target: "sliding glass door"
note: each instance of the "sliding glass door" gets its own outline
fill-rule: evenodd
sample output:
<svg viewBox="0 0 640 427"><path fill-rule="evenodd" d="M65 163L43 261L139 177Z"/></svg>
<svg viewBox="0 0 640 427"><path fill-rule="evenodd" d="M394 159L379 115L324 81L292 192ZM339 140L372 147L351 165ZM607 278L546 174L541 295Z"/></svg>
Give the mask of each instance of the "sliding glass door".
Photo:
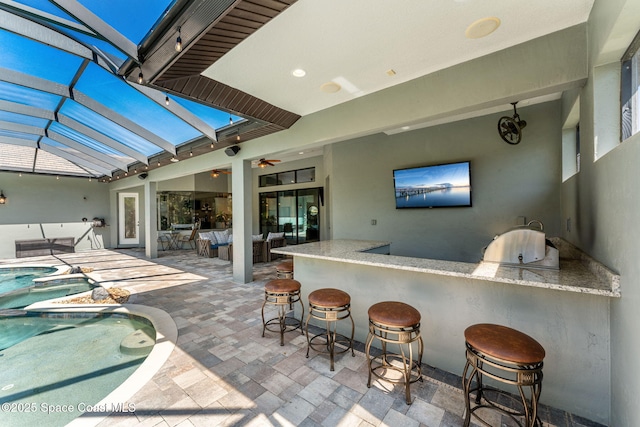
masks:
<svg viewBox="0 0 640 427"><path fill-rule="evenodd" d="M269 232L284 232L288 244L297 244L319 240L320 236L319 229L320 223L319 200L320 188L305 189L260 193L260 232L266 236Z"/></svg>

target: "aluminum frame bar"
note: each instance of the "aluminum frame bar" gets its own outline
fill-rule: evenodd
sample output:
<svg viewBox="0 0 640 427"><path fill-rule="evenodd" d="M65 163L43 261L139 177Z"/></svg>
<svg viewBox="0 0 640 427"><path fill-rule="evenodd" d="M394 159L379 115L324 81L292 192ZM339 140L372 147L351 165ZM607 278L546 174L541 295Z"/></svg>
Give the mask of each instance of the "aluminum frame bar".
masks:
<svg viewBox="0 0 640 427"><path fill-rule="evenodd" d="M53 111L48 110L37 107L30 106L22 104L4 100L0 100L0 111L4 111L11 112L28 116L40 118L50 120L55 120L55 115Z"/></svg>
<svg viewBox="0 0 640 427"><path fill-rule="evenodd" d="M6 68L0 68L0 81L1 81L51 94L67 97L69 96L69 86L24 73Z"/></svg>
<svg viewBox="0 0 640 427"><path fill-rule="evenodd" d="M21 138L11 137L4 136L0 135L0 143L8 144L13 145L34 148L38 148L38 142L36 141Z"/></svg>
<svg viewBox="0 0 640 427"><path fill-rule="evenodd" d="M92 60L94 58L93 51L89 48L69 37L57 31L13 13L8 12L4 10L0 10L0 28L33 40L38 42L43 43L80 57Z"/></svg>
<svg viewBox="0 0 640 427"><path fill-rule="evenodd" d="M14 11L14 13L24 17L30 17L40 21L44 21L70 29L93 37L98 37L100 36L82 24L71 21L25 5L11 0L0 0L0 8L5 10Z"/></svg>
<svg viewBox="0 0 640 427"><path fill-rule="evenodd" d="M136 44L131 41L111 26L80 3L74 0L49 0L53 3L83 24L98 34L107 42L122 52L129 57L138 60L138 52Z"/></svg>
<svg viewBox="0 0 640 427"><path fill-rule="evenodd" d="M86 160L46 143L47 142L41 141L39 149L55 155L69 161L73 163L79 167L84 167L104 175L112 177L112 171L106 168L101 167ZM91 175L95 177L99 177L101 175ZM89 171L86 172L90 173Z"/></svg>
<svg viewBox="0 0 640 427"><path fill-rule="evenodd" d="M78 132L121 153L129 156L138 161L147 165L149 164L149 160L147 156L91 128L63 114L58 114L58 123Z"/></svg>
<svg viewBox="0 0 640 427"><path fill-rule="evenodd" d="M126 162L117 160L110 156L99 152L53 130L48 130L47 135L48 138L64 145L88 156L94 158L98 165L102 162L102 166L107 167L109 166L115 169L127 170L128 165Z"/></svg>
<svg viewBox="0 0 640 427"><path fill-rule="evenodd" d="M177 102L169 102L169 105L166 105L166 98L168 95L157 89L142 85L136 84L131 82L127 82L134 88L159 105L163 106L173 114L203 134L212 141L217 143L216 130L210 126L196 115L192 113Z"/></svg>
<svg viewBox="0 0 640 427"><path fill-rule="evenodd" d="M0 121L0 130L5 130L35 135L42 136L45 134L44 129L39 127L17 123L5 121Z"/></svg>
<svg viewBox="0 0 640 427"><path fill-rule="evenodd" d="M80 104L126 129L153 144L172 154L176 155L176 149L174 145L139 125L116 112L107 108L92 98L84 94L76 89L72 89L73 99Z"/></svg>

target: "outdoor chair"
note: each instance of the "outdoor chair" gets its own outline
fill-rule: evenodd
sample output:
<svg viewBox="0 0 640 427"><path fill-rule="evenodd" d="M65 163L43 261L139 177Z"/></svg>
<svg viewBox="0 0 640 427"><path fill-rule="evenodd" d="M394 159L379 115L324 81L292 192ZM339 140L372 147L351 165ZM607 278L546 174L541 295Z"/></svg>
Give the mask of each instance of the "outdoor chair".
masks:
<svg viewBox="0 0 640 427"><path fill-rule="evenodd" d="M188 243L192 249L196 249L195 240L195 238L199 229L199 223L195 223L193 228L190 234L191 235L182 235L180 236L178 241L180 245L180 248L183 249L185 243Z"/></svg>
<svg viewBox="0 0 640 427"><path fill-rule="evenodd" d="M167 250L170 247L171 243L171 239L168 235L164 234L159 234L157 240L158 243L163 251Z"/></svg>
<svg viewBox="0 0 640 427"><path fill-rule="evenodd" d="M265 261L264 253L265 249L265 240L253 240L253 263L259 263ZM221 260L227 260L233 262L233 243L231 243L226 246L220 247L218 249L218 255Z"/></svg>

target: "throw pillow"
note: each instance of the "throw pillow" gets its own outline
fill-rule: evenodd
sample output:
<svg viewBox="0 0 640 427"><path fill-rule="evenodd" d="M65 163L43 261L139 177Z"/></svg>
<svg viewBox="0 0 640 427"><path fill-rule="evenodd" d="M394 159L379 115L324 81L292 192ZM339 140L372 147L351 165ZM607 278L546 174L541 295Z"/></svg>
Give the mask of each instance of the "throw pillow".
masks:
<svg viewBox="0 0 640 427"><path fill-rule="evenodd" d="M266 240L269 241L276 238L283 238L284 236L284 232L275 233L271 232L269 232L269 233Z"/></svg>
<svg viewBox="0 0 640 427"><path fill-rule="evenodd" d="M228 229L221 231L213 231L213 233L216 239L216 241L220 243L227 242L230 234Z"/></svg>

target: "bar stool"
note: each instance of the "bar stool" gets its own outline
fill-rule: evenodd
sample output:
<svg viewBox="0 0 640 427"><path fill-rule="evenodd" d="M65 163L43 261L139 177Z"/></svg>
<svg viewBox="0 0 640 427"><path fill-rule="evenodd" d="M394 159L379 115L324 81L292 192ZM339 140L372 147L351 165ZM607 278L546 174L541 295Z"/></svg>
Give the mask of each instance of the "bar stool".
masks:
<svg viewBox="0 0 640 427"><path fill-rule="evenodd" d="M404 383L406 403L411 405L410 384L422 379L422 372L421 367L423 352L423 343L420 333L421 314L416 309L405 303L393 301L385 301L373 305L368 309L369 323L369 331L366 343L366 353L369 371L367 387L371 386L372 374L379 378L395 383ZM382 354L370 358L370 347L375 338L380 339L382 346ZM398 349L398 353L391 353L387 351L387 343L396 344ZM418 344L418 360L413 360L413 342ZM401 378L394 378L384 375L393 371L399 372L402 376ZM408 357L404 352L407 347Z"/></svg>
<svg viewBox="0 0 640 427"><path fill-rule="evenodd" d="M293 260L286 260L276 265L276 277L280 279L293 279L294 266L293 265Z"/></svg>
<svg viewBox="0 0 640 427"><path fill-rule="evenodd" d="M276 279L268 281L265 285L265 300L262 307L262 315L263 327L262 336L265 337L265 330L280 333L280 345L284 346L284 333L300 329L302 334L304 334L302 326L304 315L304 307L302 303L300 293L301 285L298 281L291 279ZM278 312L278 316L265 321L265 305L276 305ZM295 318L295 315L291 316L287 316L287 305L291 311L295 302L299 302L302 310L300 319ZM278 330L269 327L278 324Z"/></svg>
<svg viewBox="0 0 640 427"><path fill-rule="evenodd" d="M469 426L472 415L484 425L489 425L474 412L481 408L490 408L507 415L519 425L529 427L542 425L537 414L537 408L543 377L542 370L545 350L536 340L523 333L505 326L490 324L475 324L465 330L466 357L467 361L463 373L463 387L465 398L465 427ZM505 396L511 400L518 401L515 395L482 384L485 376L499 382L517 386L523 408L522 412L506 409L487 399L486 392L496 392L496 397ZM472 409L470 394L475 392L475 405ZM524 424L520 423L515 417L524 417ZM529 392L529 404L525 391L526 387ZM472 388L472 382L475 377L475 388ZM484 397L484 403L480 403Z"/></svg>
<svg viewBox="0 0 640 427"><path fill-rule="evenodd" d="M329 353L330 357L330 371L334 371L334 367L335 343L345 347L337 352L338 355L351 349L352 356L355 357L353 346L354 329L355 325L350 310L350 295L343 291L331 288L323 288L311 292L308 297L309 303L309 313L305 325L305 330L308 344L306 357L308 358L310 348L322 353ZM326 331L310 337L308 329L309 322L311 318L326 321ZM348 318L351 320L351 333L350 337L336 333L337 321Z"/></svg>

